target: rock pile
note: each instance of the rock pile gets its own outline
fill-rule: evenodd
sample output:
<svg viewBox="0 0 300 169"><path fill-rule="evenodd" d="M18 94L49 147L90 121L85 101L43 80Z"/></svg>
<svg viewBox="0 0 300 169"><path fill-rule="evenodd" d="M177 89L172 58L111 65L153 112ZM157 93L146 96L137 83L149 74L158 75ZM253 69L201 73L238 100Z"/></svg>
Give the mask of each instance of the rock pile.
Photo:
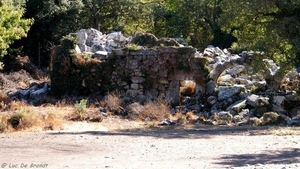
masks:
<svg viewBox="0 0 300 169"><path fill-rule="evenodd" d="M9 92L8 94L12 100L24 101L26 103L34 105L40 105L43 101L44 98L45 100L50 91L50 85L47 83L40 83L42 84L37 83L33 83L28 87L30 88L25 89L21 88L14 92Z"/></svg>
<svg viewBox="0 0 300 169"><path fill-rule="evenodd" d="M104 58L110 55L114 49L119 49L125 47L126 44L131 43L141 46L149 48L156 46L174 46L183 47L188 45L183 39L179 38L167 38L157 39L153 34L147 33L137 33L132 37L126 37L120 32L113 32L106 35L99 31L95 29L91 28L92 29L83 29L76 33L72 33L77 37L78 44L76 47L76 53L88 53L99 57L104 56Z"/></svg>
<svg viewBox="0 0 300 169"><path fill-rule="evenodd" d="M299 73L292 71L287 74L283 82L283 89L276 91L268 87L265 76L274 76L280 68L271 60L263 60L268 63L269 69L268 75L261 75L259 74L249 75L245 69L251 69L249 64L254 53L244 52L238 55L236 54L232 54L226 49L222 50L217 47L210 46L203 51L203 53L199 53L199 57L207 57L209 60L208 65L210 68L210 76L212 80L206 83L205 92L201 93L198 93L198 96L190 96L184 98L183 105L173 108L173 113L180 112L188 113L192 111L200 117L204 117L214 124L235 124L239 125L258 124L289 124L300 125L300 111L299 106L300 101L298 93L294 92L298 87L299 79Z"/></svg>
<svg viewBox="0 0 300 169"><path fill-rule="evenodd" d="M79 31L79 32L75 34L78 42L78 46L76 48L76 52L79 53L88 53L98 55L106 56L106 57L111 53L114 48L121 48L125 46L130 39L131 38L125 38L122 34L121 32L113 32L107 35L95 29L83 29Z"/></svg>
<svg viewBox="0 0 300 169"><path fill-rule="evenodd" d="M298 89L299 77L299 73L295 71L289 72L283 80L282 89L277 91L269 88L265 78L269 78L269 76L274 76L280 68L271 60L264 60L268 66L269 71L266 75L261 75L257 73L253 75L249 75L245 69L251 69L249 64L253 56L253 52L244 52L238 55L232 54L226 49L222 50L216 47L210 46L202 53L196 52L195 57L206 57L209 61L207 66L211 69L210 74L211 80L205 86L205 90L199 90L195 93L188 95L182 95L181 106L170 107L172 114L181 113L185 114L186 118L193 114L193 123L200 123L218 125L222 124L249 125L267 125L271 124L292 125L300 125L300 97L294 90ZM165 119L158 124L162 125L168 125L175 124L173 120L171 124L169 119ZM139 115L131 110L130 114Z"/></svg>

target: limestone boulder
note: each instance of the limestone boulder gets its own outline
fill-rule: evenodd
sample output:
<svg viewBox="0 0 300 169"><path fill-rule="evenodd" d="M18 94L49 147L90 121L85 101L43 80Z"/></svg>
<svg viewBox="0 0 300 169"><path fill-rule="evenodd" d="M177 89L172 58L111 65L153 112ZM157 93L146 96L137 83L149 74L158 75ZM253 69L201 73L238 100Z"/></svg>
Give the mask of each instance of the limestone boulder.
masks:
<svg viewBox="0 0 300 169"><path fill-rule="evenodd" d="M233 115L239 114L242 110L243 109L246 107L246 100L240 100L238 101L237 101L233 104L229 106L226 110L227 111L228 111Z"/></svg>
<svg viewBox="0 0 300 169"><path fill-rule="evenodd" d="M235 95L240 93L241 92L245 89L243 85L235 85L233 86L220 86L218 89L218 100L221 100L229 98Z"/></svg>
<svg viewBox="0 0 300 169"><path fill-rule="evenodd" d="M222 111L218 113L218 119L219 119L221 124L230 124L232 121L233 117L229 112L225 111Z"/></svg>

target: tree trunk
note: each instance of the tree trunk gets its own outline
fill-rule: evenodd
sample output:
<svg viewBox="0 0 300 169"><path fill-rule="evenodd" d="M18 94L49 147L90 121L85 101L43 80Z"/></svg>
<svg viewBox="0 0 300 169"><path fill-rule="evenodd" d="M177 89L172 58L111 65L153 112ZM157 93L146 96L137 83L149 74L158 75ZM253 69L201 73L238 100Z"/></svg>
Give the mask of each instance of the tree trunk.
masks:
<svg viewBox="0 0 300 169"><path fill-rule="evenodd" d="M94 16L93 21L93 28L99 31L100 31L100 19L96 16Z"/></svg>

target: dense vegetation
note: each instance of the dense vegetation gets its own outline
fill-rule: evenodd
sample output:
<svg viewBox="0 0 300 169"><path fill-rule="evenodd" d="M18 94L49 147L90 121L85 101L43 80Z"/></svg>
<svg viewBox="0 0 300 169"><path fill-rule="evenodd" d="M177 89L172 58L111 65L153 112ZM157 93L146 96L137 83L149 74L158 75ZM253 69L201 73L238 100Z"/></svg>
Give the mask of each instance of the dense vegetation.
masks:
<svg viewBox="0 0 300 169"><path fill-rule="evenodd" d="M298 64L300 49L300 0L288 1L290 0L247 0L243 1L229 0L0 0L0 58L6 53L9 45L9 55L15 54L28 55L34 63L46 68L49 64L49 49L53 46L58 44L61 37L66 35L71 32L75 32L83 28L94 28L106 33L113 31L120 31L127 36L132 35L137 32L150 32L159 37L179 37L184 39L191 45L201 50L210 44L224 48L232 47L235 51L244 50L259 50L265 53L259 60L263 58L271 58L284 67L290 67ZM19 39L27 34L26 38ZM11 43L16 40L14 44Z"/></svg>
<svg viewBox="0 0 300 169"><path fill-rule="evenodd" d="M7 49L8 49L10 44L11 44L16 40L20 39L22 37L26 36L26 34L30 27L32 23L32 19L22 19L22 17L24 10L17 5L14 4L8 0L1 0L0 3L0 58L7 54ZM2 67L1 63L0 67Z"/></svg>

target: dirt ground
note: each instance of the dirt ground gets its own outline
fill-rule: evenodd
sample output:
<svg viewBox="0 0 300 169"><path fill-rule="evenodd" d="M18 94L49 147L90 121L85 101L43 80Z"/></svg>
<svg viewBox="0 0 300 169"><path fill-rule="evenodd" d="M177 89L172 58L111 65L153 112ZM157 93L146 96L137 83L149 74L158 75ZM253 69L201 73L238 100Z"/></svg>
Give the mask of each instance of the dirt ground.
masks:
<svg viewBox="0 0 300 169"><path fill-rule="evenodd" d="M160 168L167 169L187 169L240 168L270 168L274 169L300 168L300 128L279 127L204 126L196 125L186 126L156 127L152 124L147 124L115 118L106 118L103 122L99 123L69 122L59 130L53 131L26 131L0 134L0 168L18 168L81 169L85 168L94 169L98 168L131 169L138 169L143 168L156 169Z"/></svg>

